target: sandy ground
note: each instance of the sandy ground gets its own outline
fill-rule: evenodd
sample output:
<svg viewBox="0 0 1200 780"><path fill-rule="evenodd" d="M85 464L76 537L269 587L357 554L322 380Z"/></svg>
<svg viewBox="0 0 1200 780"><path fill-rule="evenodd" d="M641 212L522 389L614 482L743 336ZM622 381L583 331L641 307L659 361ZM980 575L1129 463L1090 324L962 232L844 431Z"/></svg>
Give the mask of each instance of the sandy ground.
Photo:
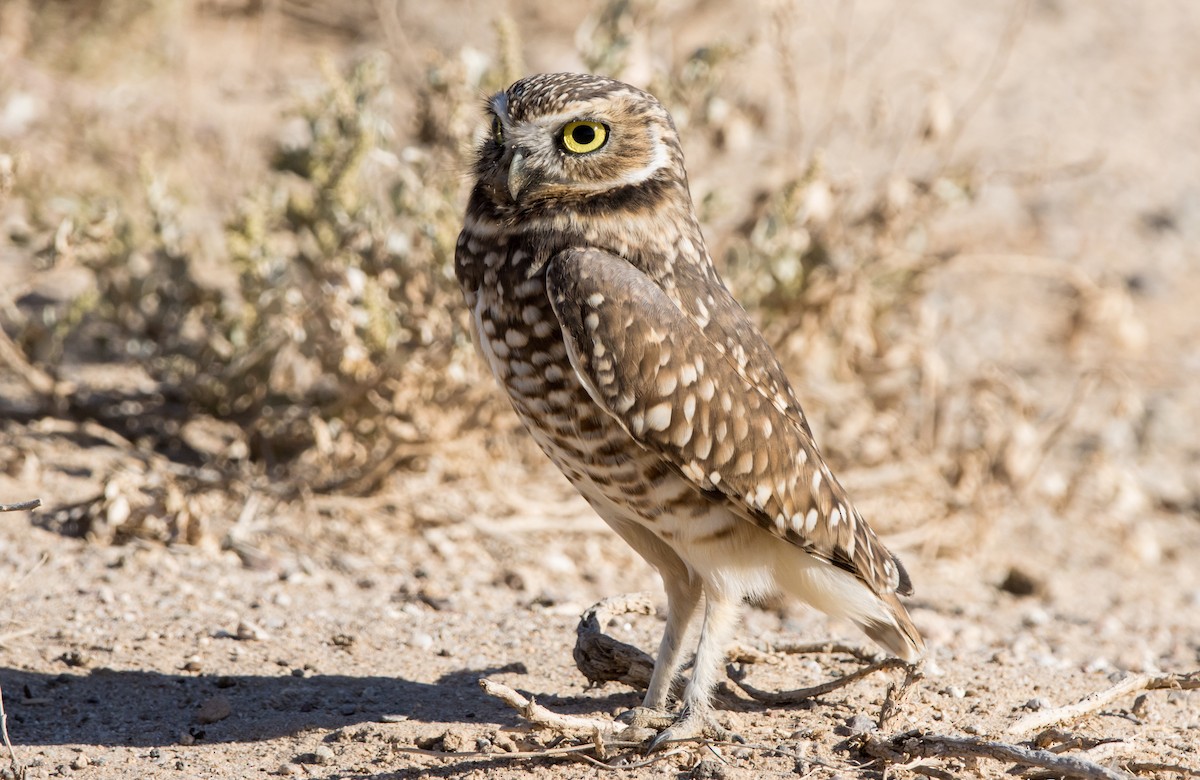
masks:
<svg viewBox="0 0 1200 780"><path fill-rule="evenodd" d="M910 608L931 649L924 677L886 726L885 735L911 730L1027 745L1034 733L1005 733L1019 717L1075 702L1132 674L1190 673L1200 667L1200 348L1195 302L1200 291L1200 111L1193 89L1200 66L1200 6L1186 2L1027 3L1008 46L1009 5L929 2L830 4L795 14L796 126L774 115L743 145L721 155L700 149L692 166L695 194L742 198L747 169L770 181L781 144L811 145L831 116L879 116L878 124L847 122L823 144L831 178L852 183L931 164L905 140L943 104L972 110L953 151L977 172L974 195L932 221L925 241L956 256L924 292L941 321L926 337L949 376L995 370L1021 379L1036 439L1067 409L1065 432L1035 457L1021 484L970 502L930 481L946 463L852 461L854 429L838 420L818 432L860 508L904 558L917 586ZM639 703L638 693L617 683L590 689L570 657L577 618L590 603L619 592L650 591L661 602L656 576L615 538L503 415L493 426L444 443L369 499L323 495L284 501L270 483L202 493L206 531L195 545L104 544L56 534L25 512L0 515L0 676L9 734L29 777L140 778L311 777L591 777L611 773L575 758L513 758L558 744L478 688L484 676L524 691L555 711L604 717ZM633 777L883 777L883 769L853 747L849 728L877 718L896 672L882 672L798 707L763 707L738 693L722 716L748 745L689 749L620 774ZM1115 770L1168 778L1200 774L1200 692L1162 690L1123 697L1061 727L1070 753ZM140 473L144 457L64 420L0 421L0 502L39 496L52 508L98 495L114 472ZM707 5L663 4L648 42L677 51L721 35L746 42L746 53L722 83L730 102L752 104L774 82L752 75L766 65L778 7L738 14ZM405 9L397 59L419 61L422 51L491 46L488 9L467 2L459 28L433 8ZM828 639L864 644L850 626L792 604L750 608L738 642L765 651L787 641ZM572 15L532 8L517 16L528 70L578 69ZM240 76L262 61L208 56L193 37L193 100L220 85L234 119L279 90ZM759 689L796 689L852 670L858 663L840 654L769 654L744 669ZM1003 777L1013 762L941 758L890 768L885 776ZM1082 342L1064 350L1074 278L1084 278L1100 298ZM282 59L300 63L322 48L340 52L381 42L365 32L352 40L311 35ZM614 636L649 650L656 645L662 617L633 616L612 628ZM206 18L204 35L268 35L220 14ZM830 51L844 37L848 67L831 100ZM836 387L797 385L802 401L833 408ZM1080 397L1080 377L1098 377Z"/></svg>

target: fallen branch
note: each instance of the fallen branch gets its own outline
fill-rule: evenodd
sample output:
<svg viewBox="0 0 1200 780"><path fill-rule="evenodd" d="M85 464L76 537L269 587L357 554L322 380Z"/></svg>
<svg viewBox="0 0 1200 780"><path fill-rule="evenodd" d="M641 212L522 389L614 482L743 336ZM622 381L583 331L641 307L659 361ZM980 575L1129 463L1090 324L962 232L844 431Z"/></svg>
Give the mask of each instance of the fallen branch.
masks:
<svg viewBox="0 0 1200 780"><path fill-rule="evenodd" d="M610 720L560 714L554 712L501 683L484 678L478 682L486 694L499 699L514 709L523 717L535 725L566 733L613 735L618 734L630 727L626 724Z"/></svg>
<svg viewBox="0 0 1200 780"><path fill-rule="evenodd" d="M1182 690L1200 689L1200 671L1180 675L1172 674L1153 676L1141 674L1128 677L1107 689L1093 693L1073 704L1030 714L1019 719L1006 729L1007 734L1022 734L1066 721L1094 711L1121 697L1138 691L1167 689Z"/></svg>
<svg viewBox="0 0 1200 780"><path fill-rule="evenodd" d="M11 504L0 504L0 512L21 511L25 511L34 509L40 507L42 503L39 498Z"/></svg>
<svg viewBox="0 0 1200 780"><path fill-rule="evenodd" d="M745 671L727 668L727 673L732 681L745 693L757 702L769 705L792 705L827 694L876 672L891 669L908 667L906 663L896 658L889 658L861 668L836 679L811 687L789 691L773 692L760 690L744 681Z"/></svg>
<svg viewBox="0 0 1200 780"><path fill-rule="evenodd" d="M614 681L623 683L639 690L647 689L654 666L654 658L635 646L617 640L605 633L612 620L618 616L628 614L654 615L654 606L650 594L638 593L614 596L597 603L583 613L577 627L577 638L573 653L577 667L592 684Z"/></svg>
<svg viewBox="0 0 1200 780"><path fill-rule="evenodd" d="M863 753L892 765L932 758L989 759L1049 770L1064 777L1081 778L1085 780L1133 780L1131 775L1077 757L1060 755L1046 751L968 737L956 737L915 732L910 732L886 739L865 734L861 744Z"/></svg>

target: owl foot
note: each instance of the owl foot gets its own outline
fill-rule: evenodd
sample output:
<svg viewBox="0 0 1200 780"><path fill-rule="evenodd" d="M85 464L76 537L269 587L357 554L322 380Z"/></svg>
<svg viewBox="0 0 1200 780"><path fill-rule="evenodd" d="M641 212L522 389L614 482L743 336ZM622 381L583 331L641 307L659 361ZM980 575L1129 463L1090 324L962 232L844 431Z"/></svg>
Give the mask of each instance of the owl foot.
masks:
<svg viewBox="0 0 1200 780"><path fill-rule="evenodd" d="M672 743L693 740L703 740L728 741L746 743L744 738L726 728L717 721L711 710L693 711L686 707L668 726L651 739L647 747L647 753L653 753L666 747Z"/></svg>
<svg viewBox="0 0 1200 780"><path fill-rule="evenodd" d="M622 732L622 738L635 742L646 742L671 725L676 720L676 714L664 709L642 706L637 706L616 716L617 721L625 724L629 727Z"/></svg>
<svg viewBox="0 0 1200 780"><path fill-rule="evenodd" d="M650 729L656 732L662 731L675 722L677 715L669 710L643 706L637 706L618 715L616 719L632 728L639 729Z"/></svg>

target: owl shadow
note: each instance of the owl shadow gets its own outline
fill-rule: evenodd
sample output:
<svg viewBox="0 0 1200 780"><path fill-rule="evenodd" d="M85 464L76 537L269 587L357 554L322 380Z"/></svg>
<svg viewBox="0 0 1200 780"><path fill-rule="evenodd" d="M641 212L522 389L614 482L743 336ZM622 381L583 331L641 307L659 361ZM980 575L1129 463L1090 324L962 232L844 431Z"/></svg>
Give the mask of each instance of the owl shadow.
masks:
<svg viewBox="0 0 1200 780"><path fill-rule="evenodd" d="M11 738L16 745L97 745L153 748L185 744L254 742L268 740L313 729L331 730L399 720L451 725L475 722L509 724L516 721L516 714L500 702L485 695L478 686L479 678L512 670L511 666L453 672L430 684L395 677L305 674L282 668L279 675L207 675L99 668L90 671L55 674L0 667L0 680Z"/></svg>

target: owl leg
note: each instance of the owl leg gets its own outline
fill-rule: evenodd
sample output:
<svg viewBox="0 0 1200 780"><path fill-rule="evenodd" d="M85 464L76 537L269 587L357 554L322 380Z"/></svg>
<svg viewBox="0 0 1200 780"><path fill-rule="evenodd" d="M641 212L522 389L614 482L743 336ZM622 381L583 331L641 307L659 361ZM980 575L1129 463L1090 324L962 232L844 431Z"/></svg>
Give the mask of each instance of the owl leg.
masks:
<svg viewBox="0 0 1200 780"><path fill-rule="evenodd" d="M643 707L665 711L672 686L684 661L682 643L697 614L702 591L699 580L687 576L686 571L681 578L673 572L663 578L666 588L668 603L668 611L664 633L659 648L653 673L643 703Z"/></svg>
<svg viewBox="0 0 1200 780"><path fill-rule="evenodd" d="M667 707L670 694L684 661L682 644L697 614L702 591L699 580L691 577L684 566L681 571L660 570L667 594L668 610L666 625L647 692L641 705L618 715L620 721L636 728L647 728L659 731L671 725L676 717Z"/></svg>
<svg viewBox="0 0 1200 780"><path fill-rule="evenodd" d="M670 742L708 737L720 739L738 739L716 721L711 701L711 694L725 663L726 649L738 620L741 604L741 599L706 588L706 607L692 676L684 695L683 708L671 726L657 735L650 743L649 752L660 749Z"/></svg>
<svg viewBox="0 0 1200 780"><path fill-rule="evenodd" d="M640 555L659 572L667 594L668 610L666 625L649 686L642 706L623 714L622 720L641 727L651 726L654 720L670 722L672 716L665 710L671 690L683 661L681 644L697 613L697 609L702 593L701 582L672 548L647 529L639 524L608 517L601 510L601 517Z"/></svg>

